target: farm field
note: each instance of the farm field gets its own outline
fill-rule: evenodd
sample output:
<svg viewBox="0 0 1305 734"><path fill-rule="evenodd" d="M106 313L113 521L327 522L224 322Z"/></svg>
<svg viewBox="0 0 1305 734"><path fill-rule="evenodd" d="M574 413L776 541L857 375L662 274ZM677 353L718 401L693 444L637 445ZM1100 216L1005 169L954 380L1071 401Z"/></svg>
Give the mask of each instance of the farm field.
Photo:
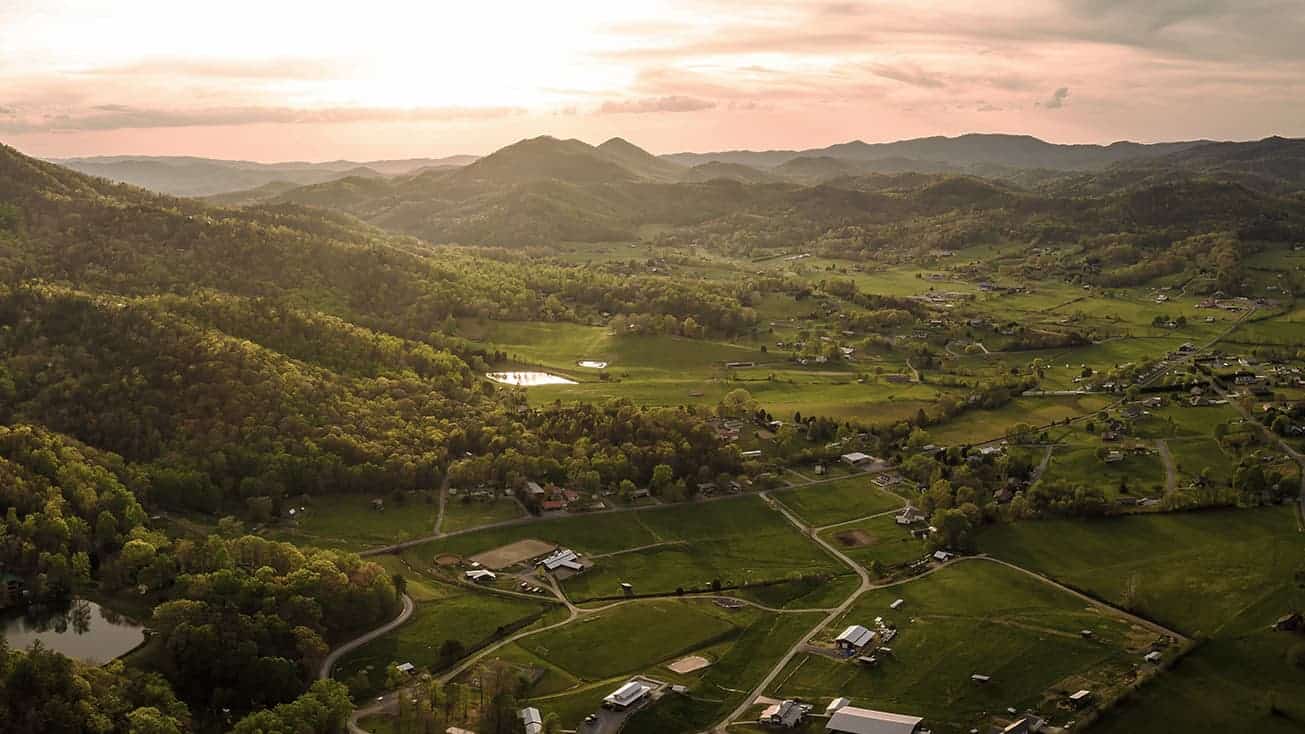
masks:
<svg viewBox="0 0 1305 734"><path fill-rule="evenodd" d="M1103 395L1084 395L1086 396L1017 398L1005 406L994 410L970 410L945 423L928 427L927 432L932 441L940 445L954 445L975 443L1003 438L1008 430L1020 424L1027 424L1036 427L1098 411L1110 403L1113 398Z"/></svg>
<svg viewBox="0 0 1305 734"><path fill-rule="evenodd" d="M922 539L911 536L910 528L898 525L893 514L821 530L821 537L865 568L870 569L876 562L887 568L909 563L928 555L927 543Z"/></svg>
<svg viewBox="0 0 1305 734"><path fill-rule="evenodd" d="M597 558L593 568L563 581L563 588L572 599L579 600L619 595L620 582L633 583L636 593L673 593L678 587L708 589L716 579L726 586L789 578L805 574L835 574L844 569L757 496L701 504L696 508L678 507L633 513L655 539L653 547L630 546L629 552Z"/></svg>
<svg viewBox="0 0 1305 734"><path fill-rule="evenodd" d="M400 504L390 495L383 497L384 510L372 509L372 495L327 495L312 497L305 502L306 511L298 513L293 527L277 526L270 534L273 538L299 544L356 551L372 547L382 546L430 534L433 530L438 507L429 493L408 493L404 502Z"/></svg>
<svg viewBox="0 0 1305 734"><path fill-rule="evenodd" d="M825 482L811 486L771 492L771 496L785 505L806 523L814 527L821 527L899 508L904 504L901 498L881 488L873 482L872 475L861 475Z"/></svg>
<svg viewBox="0 0 1305 734"><path fill-rule="evenodd" d="M1052 459L1041 481L1046 482L1063 482L1071 486L1082 486L1100 489L1109 501L1122 497L1160 496L1164 491L1165 469L1160 458L1154 453L1139 455L1123 450L1124 458L1116 463L1109 463L1097 457L1098 448L1062 446L1053 451ZM1106 450L1122 450L1117 446L1105 444Z"/></svg>
<svg viewBox="0 0 1305 734"><path fill-rule="evenodd" d="M1297 694L1305 684L1305 672L1287 659L1294 636L1269 629L1283 612L1305 606L1305 534L1298 533L1292 510L1280 507L1171 515L1140 516L1090 522L1049 521L996 528L980 536L985 551L1018 562L1161 621L1188 634L1206 638L1172 670L1149 682L1092 730L1115 734L1143 730L1150 726L1173 731L1218 731L1238 734L1295 732L1305 720L1305 704Z"/></svg>
<svg viewBox="0 0 1305 734"><path fill-rule="evenodd" d="M560 668L578 680L595 681L613 678L658 666L696 650L733 639L755 614L751 612L727 611L707 601L668 600L623 603L611 609L593 614L566 626L528 637L517 643L522 648Z"/></svg>
<svg viewBox="0 0 1305 734"><path fill-rule="evenodd" d="M464 502L462 497L450 497L446 504L441 530L448 533L514 519L525 516L523 509L514 499L497 497L490 501L485 501L470 499Z"/></svg>
<svg viewBox="0 0 1305 734"><path fill-rule="evenodd" d="M1157 635L1024 573L987 561L959 562L912 581L865 594L846 613L817 636L817 640L831 641L847 624L871 625L879 615L899 628L890 655L880 654L881 663L873 668L815 653L795 657L768 694L774 697L797 697L823 705L837 696L847 696L859 705L925 717L927 726L937 732L961 732L990 723L987 715L1010 707L1035 709L1060 725L1073 716L1056 705L1065 694L1084 687L1103 693L1130 680L1145 648ZM972 673L991 676L991 682L981 685L970 680ZM895 599L905 600L900 610L889 609ZM1078 634L1086 628L1095 634L1089 641Z"/></svg>
<svg viewBox="0 0 1305 734"><path fill-rule="evenodd" d="M349 683L361 672L366 673L372 691L384 685L386 665L409 662L420 668L437 670L441 667L440 648L446 641L455 641L468 650L491 639L498 629L542 613L554 605L502 595L465 591L458 591L446 596L418 603L412 618L401 627L360 647L344 657L332 674L338 680Z"/></svg>

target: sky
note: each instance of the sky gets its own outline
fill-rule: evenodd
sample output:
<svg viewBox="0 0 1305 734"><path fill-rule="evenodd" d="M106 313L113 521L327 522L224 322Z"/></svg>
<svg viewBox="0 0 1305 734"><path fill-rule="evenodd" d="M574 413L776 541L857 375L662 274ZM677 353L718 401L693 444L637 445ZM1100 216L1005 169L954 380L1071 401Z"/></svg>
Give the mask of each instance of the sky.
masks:
<svg viewBox="0 0 1305 734"><path fill-rule="evenodd" d="M336 1L0 0L0 141L41 157L130 154L187 155L267 161L402 158L486 153L522 138L545 134L597 143L617 135L657 153L735 149L800 149L859 139L872 142L972 132L1028 133L1058 143L1305 136L1305 1L1293 0L947 0L838 2L818 0L522 0Z"/></svg>

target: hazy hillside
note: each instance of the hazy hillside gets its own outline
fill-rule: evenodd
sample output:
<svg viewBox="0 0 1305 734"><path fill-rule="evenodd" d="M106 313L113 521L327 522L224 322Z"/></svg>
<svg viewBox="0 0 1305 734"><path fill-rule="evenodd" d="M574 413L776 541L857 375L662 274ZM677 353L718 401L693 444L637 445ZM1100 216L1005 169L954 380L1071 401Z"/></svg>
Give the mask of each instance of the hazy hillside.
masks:
<svg viewBox="0 0 1305 734"><path fill-rule="evenodd" d="M686 173L685 167L653 155L619 137L610 139L598 146L596 150L609 160L626 169L643 179L658 181L679 181Z"/></svg>
<svg viewBox="0 0 1305 734"><path fill-rule="evenodd" d="M980 164L993 164L1018 168L1045 168L1067 170L1099 168L1124 160L1158 156L1180 151L1201 144L1197 142L1146 144L1119 142L1108 145L1065 145L1048 143L1029 135L971 134L957 137L934 137L875 144L856 141L801 151L730 151L707 153L677 153L662 157L689 167L711 161L734 163L761 168L772 168L801 157L823 157L851 161L871 161L895 159L920 162L912 165L945 164L959 169ZM920 170L900 167L895 170Z"/></svg>
<svg viewBox="0 0 1305 734"><path fill-rule="evenodd" d="M633 241L651 226L662 243L704 243L747 255L775 248L817 247L830 256L869 257L877 251L917 252L1005 240L1070 243L1108 236L1165 244L1205 232L1237 232L1263 221L1294 222L1300 206L1244 187L1149 171L1141 176L1116 167L1093 173L1028 173L1037 186L1025 188L1009 180L914 172L864 172L885 162L841 160L827 156L799 158L766 172L726 163L705 164L674 183L652 180L614 162L603 151L574 140L536 138L511 145L458 172L393 179L348 179L285 192L281 200L350 213L378 226L438 243L550 246L570 242ZM648 160L621 140L624 158L640 165ZM1169 201L1168 208L1138 202ZM901 161L889 161L883 168L895 169Z"/></svg>
<svg viewBox="0 0 1305 734"><path fill-rule="evenodd" d="M373 177L408 174L424 168L439 167L459 167L475 160L474 156L457 156L439 159L386 160L366 163L335 161L321 163L291 162L266 164L247 161L234 161L187 157L107 156L58 160L52 161L79 172L172 195L195 197L254 190L272 183L281 182L301 186L335 180L350 176Z"/></svg>

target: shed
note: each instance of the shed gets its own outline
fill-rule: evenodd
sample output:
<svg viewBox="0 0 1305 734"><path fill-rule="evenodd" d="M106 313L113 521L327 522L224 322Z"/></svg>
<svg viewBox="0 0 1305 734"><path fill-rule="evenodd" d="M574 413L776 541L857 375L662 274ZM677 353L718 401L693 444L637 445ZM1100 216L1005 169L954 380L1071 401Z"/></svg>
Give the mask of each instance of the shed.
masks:
<svg viewBox="0 0 1305 734"><path fill-rule="evenodd" d="M1153 664L1157 664L1161 661L1162 657L1161 653L1158 651L1151 651L1144 656L1144 660L1149 663Z"/></svg>
<svg viewBox="0 0 1305 734"><path fill-rule="evenodd" d="M825 710L825 713L828 717L838 710L850 704L850 700L845 697L839 697L832 700Z"/></svg>
<svg viewBox="0 0 1305 734"><path fill-rule="evenodd" d="M890 608L895 610L900 608L904 603L904 599L899 598L890 604Z"/></svg>
<svg viewBox="0 0 1305 734"><path fill-rule="evenodd" d="M974 674L970 677L972 681L978 683L983 684L987 683L991 681L991 677L987 675L981 674Z"/></svg>
<svg viewBox="0 0 1305 734"><path fill-rule="evenodd" d="M847 650L859 649L869 643L873 638L873 633L865 627L860 625L853 625L848 627L835 639L835 643L839 648Z"/></svg>
<svg viewBox="0 0 1305 734"><path fill-rule="evenodd" d="M874 458L869 455L859 452L852 452L843 455L839 458L845 463L852 466L857 466L872 462Z"/></svg>
<svg viewBox="0 0 1305 734"><path fill-rule="evenodd" d="M840 708L832 715L826 727L826 731L846 734L914 734L923 718L856 707L848 705Z"/></svg>
<svg viewBox="0 0 1305 734"><path fill-rule="evenodd" d="M632 679L604 698L603 706L619 710L624 710L639 702L651 692L651 688L646 685Z"/></svg>
<svg viewBox="0 0 1305 734"><path fill-rule="evenodd" d="M401 673L410 673L416 668L413 664L409 662L405 662L395 666L396 670Z"/></svg>
<svg viewBox="0 0 1305 734"><path fill-rule="evenodd" d="M1077 707L1081 707L1086 705L1092 701L1092 692L1086 689L1081 689L1069 696L1068 699L1070 703Z"/></svg>

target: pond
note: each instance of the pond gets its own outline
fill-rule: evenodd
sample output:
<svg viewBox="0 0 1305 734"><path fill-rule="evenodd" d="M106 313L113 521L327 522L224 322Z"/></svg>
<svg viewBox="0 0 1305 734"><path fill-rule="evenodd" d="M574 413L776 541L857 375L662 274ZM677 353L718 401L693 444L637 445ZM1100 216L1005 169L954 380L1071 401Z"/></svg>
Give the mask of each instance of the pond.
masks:
<svg viewBox="0 0 1305 734"><path fill-rule="evenodd" d="M491 380L503 384L526 387L544 385L554 385L558 384L571 385L578 383L567 378L544 372L515 371L513 372L492 372L485 375Z"/></svg>
<svg viewBox="0 0 1305 734"><path fill-rule="evenodd" d="M75 659L98 665L105 663L130 651L144 641L143 626L89 600L76 599L64 607L31 608L22 613L0 618L4 637L9 646L16 650L26 650L38 641L45 647Z"/></svg>

